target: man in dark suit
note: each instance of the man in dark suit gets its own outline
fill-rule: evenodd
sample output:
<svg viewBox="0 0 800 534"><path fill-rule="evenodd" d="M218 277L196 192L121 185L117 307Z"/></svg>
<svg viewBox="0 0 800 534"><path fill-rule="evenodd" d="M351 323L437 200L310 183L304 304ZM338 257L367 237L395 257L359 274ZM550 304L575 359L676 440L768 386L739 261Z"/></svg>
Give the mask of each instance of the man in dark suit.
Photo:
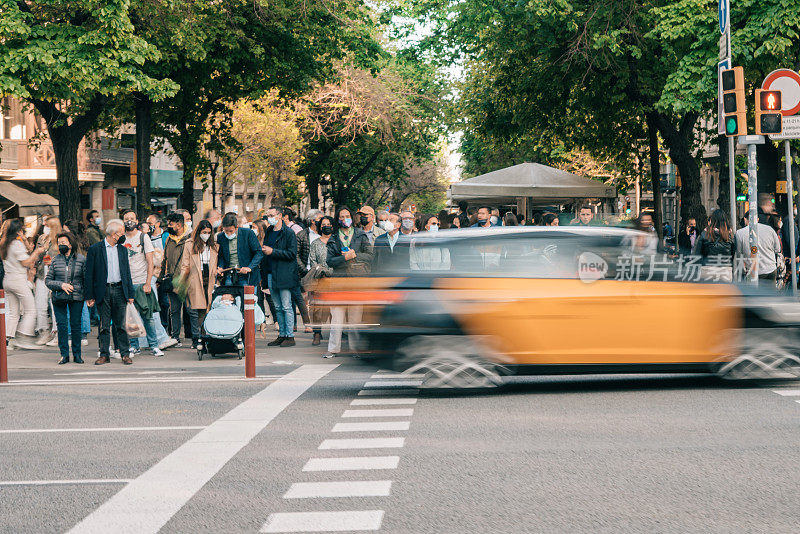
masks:
<svg viewBox="0 0 800 534"><path fill-rule="evenodd" d="M238 224L237 215L233 213L227 213L223 218L221 226L224 230L215 236L219 245L218 272L231 267L238 267L240 275L246 275L239 278L239 284L257 286L260 280L260 264L263 257L261 246L254 232L246 228L237 228ZM226 276L226 285L230 283L229 278Z"/></svg>
<svg viewBox="0 0 800 534"><path fill-rule="evenodd" d="M379 236L375 239L373 250L374 256L373 267L373 271L387 273L408 271L410 267L409 254L410 250L409 243L409 239L400 232L400 228L402 219L400 215L396 213L391 213L387 221L384 222L383 229L388 231L386 233Z"/></svg>
<svg viewBox="0 0 800 534"><path fill-rule="evenodd" d="M124 232L124 226L120 220L112 220L107 224L105 239L91 246L87 251L84 288L87 305L92 308L97 302L100 318L100 326L98 338L100 354L94 365L101 365L109 362L110 329L112 320L119 346L122 362L127 365L133 364L129 354L129 341L125 326L126 305L133 302L134 292L132 283L127 249L118 243Z"/></svg>

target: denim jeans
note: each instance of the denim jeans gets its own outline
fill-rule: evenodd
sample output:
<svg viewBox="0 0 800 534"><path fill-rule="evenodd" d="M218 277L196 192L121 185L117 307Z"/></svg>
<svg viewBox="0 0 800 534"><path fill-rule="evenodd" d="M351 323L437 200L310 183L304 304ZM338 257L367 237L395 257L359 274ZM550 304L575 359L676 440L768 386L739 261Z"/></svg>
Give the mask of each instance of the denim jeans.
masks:
<svg viewBox="0 0 800 534"><path fill-rule="evenodd" d="M142 316L142 319L145 329L148 346L152 349L159 347L158 337L155 324L156 320L156 316L154 313L149 320ZM131 347L138 349L139 347L139 338L131 338L130 343ZM135 292L144 284L138 284L133 286Z"/></svg>
<svg viewBox="0 0 800 534"><path fill-rule="evenodd" d="M74 301L62 302L53 302L53 310L55 317L57 328L58 344L62 358L69 359L69 339L72 338L72 352L74 358L81 358L81 337L82 337L80 325L83 305L83 301Z"/></svg>
<svg viewBox="0 0 800 534"><path fill-rule="evenodd" d="M268 285L270 292L276 311L276 317L279 327L279 337L291 338L294 337L294 312L292 304L292 294L291 289L275 289L274 287L272 274L268 274Z"/></svg>
<svg viewBox="0 0 800 534"><path fill-rule="evenodd" d="M88 305L84 301L81 313L81 333L85 335L91 332L91 327L89 311ZM68 334L71 335L71 320L69 320L70 315L69 310L71 308L67 307L67 314L68 320L67 322ZM55 317L55 310L54 315Z"/></svg>

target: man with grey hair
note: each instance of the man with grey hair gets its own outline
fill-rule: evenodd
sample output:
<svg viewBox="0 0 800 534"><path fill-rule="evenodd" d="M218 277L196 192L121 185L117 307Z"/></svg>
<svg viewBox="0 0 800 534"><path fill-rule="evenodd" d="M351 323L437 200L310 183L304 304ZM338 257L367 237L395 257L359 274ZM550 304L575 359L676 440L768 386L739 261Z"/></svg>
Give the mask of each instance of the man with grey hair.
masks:
<svg viewBox="0 0 800 534"><path fill-rule="evenodd" d="M127 249L118 244L124 233L124 227L121 220L115 219L107 222L105 239L89 247L87 252L84 285L85 296L88 306L93 307L97 302L100 318L100 327L98 337L100 353L95 365L109 363L110 329L112 325L112 320L119 346L122 362L127 365L133 364L129 354L129 339L124 327L127 304L133 302L134 294Z"/></svg>
<svg viewBox="0 0 800 534"><path fill-rule="evenodd" d="M320 237L318 224L323 215L323 211L316 209L312 209L307 212L304 220L306 228L297 233L298 255L298 264L301 277L307 273L309 268L309 260L310 246L314 241Z"/></svg>

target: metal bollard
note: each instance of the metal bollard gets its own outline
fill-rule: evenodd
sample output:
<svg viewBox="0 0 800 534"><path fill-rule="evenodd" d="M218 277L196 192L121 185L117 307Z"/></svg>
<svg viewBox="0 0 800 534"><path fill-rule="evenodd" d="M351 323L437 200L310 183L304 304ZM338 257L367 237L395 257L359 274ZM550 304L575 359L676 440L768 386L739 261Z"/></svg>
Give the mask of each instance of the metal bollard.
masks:
<svg viewBox="0 0 800 534"><path fill-rule="evenodd" d="M0 289L0 383L8 383L7 354L6 331L5 314L6 313L5 306L5 297L4 290Z"/></svg>
<svg viewBox="0 0 800 534"><path fill-rule="evenodd" d="M256 378L255 352L255 330L254 319L255 297L255 290L254 286L244 286L244 339L245 361L245 372L246 378Z"/></svg>

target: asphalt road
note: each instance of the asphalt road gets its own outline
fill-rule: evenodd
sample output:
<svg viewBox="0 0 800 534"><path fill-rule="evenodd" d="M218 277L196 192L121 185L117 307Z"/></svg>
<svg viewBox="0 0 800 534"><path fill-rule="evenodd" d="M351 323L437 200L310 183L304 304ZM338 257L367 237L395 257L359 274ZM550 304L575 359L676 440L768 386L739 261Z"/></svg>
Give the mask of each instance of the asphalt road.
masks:
<svg viewBox="0 0 800 534"><path fill-rule="evenodd" d="M557 377L518 379L500 391L473 395L423 394L350 358L321 360L305 340L295 349L259 351L259 379L245 381L238 360L196 361L190 351L168 353L167 360L140 358L131 366L37 366L14 362L11 385L0 388L0 532L244 532L373 531L391 533L642 532L797 532L800 524L800 403L800 384L758 384L742 387L701 376Z"/></svg>

